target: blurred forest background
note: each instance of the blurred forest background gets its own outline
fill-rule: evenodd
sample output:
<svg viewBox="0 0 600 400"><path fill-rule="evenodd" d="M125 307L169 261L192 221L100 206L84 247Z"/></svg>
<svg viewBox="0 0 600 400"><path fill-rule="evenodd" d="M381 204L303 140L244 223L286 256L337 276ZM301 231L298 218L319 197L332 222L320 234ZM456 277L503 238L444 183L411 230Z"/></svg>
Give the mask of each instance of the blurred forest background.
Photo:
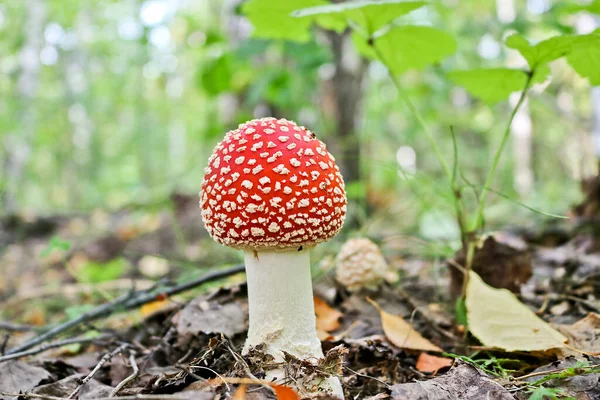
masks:
<svg viewBox="0 0 600 400"><path fill-rule="evenodd" d="M269 24L290 23L263 16L267 21L258 31L245 14L244 2L233 0L123 0L119 1L7 0L0 3L0 196L2 214L32 220L39 216L92 216L89 225L75 223L72 234L103 230L108 213L126 209L135 211L133 219L140 224L165 210L181 214L182 204L188 205L183 219L202 231L196 202L206 160L224 133L249 119L266 116L286 117L312 129L338 159L347 184L351 222L345 234L353 229L377 237L404 235L415 239L408 247L435 241L434 253L450 254L460 246L449 190L442 170L416 120L401 101L383 64L359 56L347 31L339 33L316 28L314 35L290 30L287 40L261 39ZM403 17L416 25L433 25L457 38L457 52L425 70L410 70L401 76L402 86L429 124L444 155L452 159L451 125L456 133L461 175L480 192L492 155L519 95L489 106L446 78L448 70L499 66L522 67L527 64L517 51L503 45L506 36L516 31L535 42L558 34L589 33L598 27L597 16L588 12L564 12L564 5L545 0L442 0ZM600 149L600 93L562 59L552 64L552 78L534 86L529 100L520 109L511 128L511 141L502 159L492 190L486 213L487 227L534 224L541 217L516 203L520 202L538 210L562 214L581 199L580 180L597 172ZM177 231L174 236L185 243L186 232Z"/></svg>
<svg viewBox="0 0 600 400"><path fill-rule="evenodd" d="M361 219L384 210L398 212L394 229L413 230L443 216L447 198L438 191L440 171L414 119L400 102L382 65L362 60L349 43L349 35L322 32L301 42L266 40L252 37L253 25L244 17L239 1L178 0L118 1L7 0L0 5L0 165L0 186L3 212L30 213L88 212L97 208L117 209L133 203L148 204L162 201L174 191L197 193L208 154L224 133L250 118L266 116L287 117L311 128L327 143L341 162L351 198L359 204L351 208ZM435 129L441 148L451 157L450 124L456 128L463 173L473 182L480 182L511 107L505 102L489 108L443 78L445 71L464 67L520 65L518 53L501 45L507 34L516 31L535 41L568 31L586 33L597 27L592 14L581 13L564 16L552 12L551 0L444 1L411 14L410 19L451 32L459 42L457 53L432 69L404 74L402 81L415 103ZM578 180L595 172L596 166L592 134L599 129L593 106L600 102L598 92L562 63L553 64L553 79L539 88L513 124L512 149L505 155L495 189L543 210L560 212L579 199ZM488 218L519 221L528 211L503 202L502 206L492 207Z"/></svg>

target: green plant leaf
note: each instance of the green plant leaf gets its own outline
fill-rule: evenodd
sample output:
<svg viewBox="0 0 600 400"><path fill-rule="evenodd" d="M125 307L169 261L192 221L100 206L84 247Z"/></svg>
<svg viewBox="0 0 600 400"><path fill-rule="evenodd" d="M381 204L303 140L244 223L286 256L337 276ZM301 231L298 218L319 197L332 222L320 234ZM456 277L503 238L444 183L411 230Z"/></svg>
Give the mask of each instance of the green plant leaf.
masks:
<svg viewBox="0 0 600 400"><path fill-rule="evenodd" d="M457 44L453 36L438 29L426 26L417 26L410 25L394 27L381 36L374 39L374 45L379 51L393 74L400 74L411 69L421 69L442 60L456 51ZM374 59L378 58L373 49L364 38L355 33L352 37L356 47L360 53L367 57Z"/></svg>
<svg viewBox="0 0 600 400"><path fill-rule="evenodd" d="M46 257L51 254L54 250L61 251L65 252L69 250L72 244L68 241L63 240L56 236L53 236L48 243L47 246L40 254L41 257Z"/></svg>
<svg viewBox="0 0 600 400"><path fill-rule="evenodd" d="M468 325L467 311L465 301L465 297L461 296L456 300L455 305L455 316L457 324L463 325L463 326L467 327Z"/></svg>
<svg viewBox="0 0 600 400"><path fill-rule="evenodd" d="M541 42L533 46L520 34L514 34L508 37L505 42L508 47L518 50L527 61L533 71L538 67L565 56L568 56L575 52L584 51L588 51L600 48L600 35L593 33L585 35L566 35L556 36Z"/></svg>
<svg viewBox="0 0 600 400"><path fill-rule="evenodd" d="M347 20L351 20L364 29L366 33L370 36L383 27L390 23L397 18L425 5L426 3L422 1L384 0L375 0L373 1L361 1L330 4L302 9L297 10L292 13L292 16L299 18L322 16L326 15L330 17L332 21L336 21L345 28L348 24Z"/></svg>
<svg viewBox="0 0 600 400"><path fill-rule="evenodd" d="M282 39L302 42L307 42L310 38L310 28L315 18L296 18L289 15L296 10L311 7L329 4L326 0L289 0L283 1L261 0L252 0L245 3L242 8L243 13L247 16L255 29L251 35L255 37L270 39ZM319 24L329 29L344 29L329 18L319 18Z"/></svg>
<svg viewBox="0 0 600 400"><path fill-rule="evenodd" d="M550 399L554 400L558 400L560 395L562 395L563 391L555 388L538 387L530 391L531 397L530 395L529 400L546 400Z"/></svg>
<svg viewBox="0 0 600 400"><path fill-rule="evenodd" d="M105 263L87 262L78 274L78 276L83 283L95 283L113 280L121 277L126 271L129 265L129 263L124 258L117 258Z"/></svg>
<svg viewBox="0 0 600 400"><path fill-rule="evenodd" d="M557 11L563 13L574 13L578 12L585 11L596 14L600 14L600 0L594 0L586 4L577 4L576 2L568 1L556 4L553 8L555 12Z"/></svg>
<svg viewBox="0 0 600 400"><path fill-rule="evenodd" d="M514 49L520 52L522 56L526 59L529 65L532 66L535 62L535 55L531 45L522 35L516 33L507 37L505 41L506 46L510 48Z"/></svg>
<svg viewBox="0 0 600 400"><path fill-rule="evenodd" d="M448 74L451 81L458 85L462 86L474 96L479 98L488 104L492 104L507 99L512 92L523 90L527 80L527 72L521 70L505 68L495 68L493 69L477 69L461 71L454 71Z"/></svg>
<svg viewBox="0 0 600 400"><path fill-rule="evenodd" d="M486 284L475 272L470 271L466 294L466 304L469 329L474 336L485 346L499 348L508 351L543 351L563 347L567 338L553 328L517 299L516 295L505 289L496 289Z"/></svg>
<svg viewBox="0 0 600 400"><path fill-rule="evenodd" d="M595 85L600 85L600 44L582 49L577 49L567 56L567 61L572 68L581 76L589 79L590 84ZM597 30L593 33L600 37L600 30ZM598 3L598 14L600 14L600 0Z"/></svg>
<svg viewBox="0 0 600 400"><path fill-rule="evenodd" d="M512 92L521 91L525 86L528 72L523 70L506 68L494 68L484 69L477 69L451 72L447 75L456 84L462 86L474 96L479 98L488 104L492 104L507 99ZM546 78L550 71L547 66L542 66L537 69L532 81L535 83L543 82Z"/></svg>
<svg viewBox="0 0 600 400"><path fill-rule="evenodd" d="M215 59L206 63L203 68L198 77L199 86L209 94L209 95L214 96L231 89L231 84L233 73L233 64L232 55L229 53L224 53Z"/></svg>

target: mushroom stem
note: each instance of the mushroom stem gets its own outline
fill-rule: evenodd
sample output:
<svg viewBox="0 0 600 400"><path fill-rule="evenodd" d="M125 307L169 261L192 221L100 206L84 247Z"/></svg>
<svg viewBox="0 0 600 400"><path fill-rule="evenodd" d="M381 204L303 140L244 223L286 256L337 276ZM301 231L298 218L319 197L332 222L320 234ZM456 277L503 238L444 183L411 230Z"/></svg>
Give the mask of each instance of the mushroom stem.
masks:
<svg viewBox="0 0 600 400"><path fill-rule="evenodd" d="M249 303L249 331L244 351L253 346L266 343L268 353L275 356L277 362L283 361L282 350L302 359L323 357L320 341L317 337L309 255L308 250L298 251L294 250L281 252L265 251L245 251L245 258Z"/></svg>
<svg viewBox="0 0 600 400"><path fill-rule="evenodd" d="M265 343L267 353L273 356L276 362L283 362L283 350L298 358L315 362L324 356L322 350L320 341L317 337L309 254L308 250L294 251L244 251L245 259L249 305L249 327L248 336L244 349L244 354L252 347ZM343 399L343 393L339 379L332 377L325 380L319 387ZM283 371L274 372L273 377L282 378Z"/></svg>

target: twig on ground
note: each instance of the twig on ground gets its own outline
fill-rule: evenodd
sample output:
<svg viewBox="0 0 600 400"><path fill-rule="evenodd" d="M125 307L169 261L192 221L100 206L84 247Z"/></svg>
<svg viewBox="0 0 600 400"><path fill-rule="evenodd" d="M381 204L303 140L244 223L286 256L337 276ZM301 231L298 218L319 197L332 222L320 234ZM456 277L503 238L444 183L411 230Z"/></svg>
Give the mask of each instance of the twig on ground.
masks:
<svg viewBox="0 0 600 400"><path fill-rule="evenodd" d="M190 398L189 393L183 393L181 394L139 394L127 396L123 396L98 398L94 400L189 400ZM0 395L18 398L29 399L52 400L67 400L67 398L31 393L18 393L0 392Z"/></svg>
<svg viewBox="0 0 600 400"><path fill-rule="evenodd" d="M131 375L130 375L122 381L114 388L109 397L114 398L119 392L121 390L127 385L131 382L135 380L139 375L139 368L136 362L135 356L136 356L135 350L130 352L129 362L131 366L133 371Z"/></svg>
<svg viewBox="0 0 600 400"><path fill-rule="evenodd" d="M119 346L111 352L105 354L91 372L82 380L81 384L76 387L66 399L74 399L81 390L107 362L111 360L115 356L125 350L130 344L124 343Z"/></svg>
<svg viewBox="0 0 600 400"><path fill-rule="evenodd" d="M585 299L580 298L575 296L562 294L553 294L555 293L548 295L552 299L564 300L568 300L576 302L582 304L591 310L597 313L600 313L600 307L593 302Z"/></svg>
<svg viewBox="0 0 600 400"><path fill-rule="evenodd" d="M237 362L239 362L244 370L247 376L251 377L250 378L258 380L258 378L252 373L250 368L246 361L243 358L243 357L234 351L231 346L229 342L227 346L227 347L229 351ZM228 389L229 391L229 386Z"/></svg>
<svg viewBox="0 0 600 400"><path fill-rule="evenodd" d="M6 347L8 342L10 338L10 334L5 334L0 345L0 355L4 355L5 353Z"/></svg>
<svg viewBox="0 0 600 400"><path fill-rule="evenodd" d="M154 287L149 289L131 292L119 297L112 301L101 305L88 312L54 327L33 338L27 342L9 350L7 354L12 354L29 349L66 331L80 324L88 322L110 315L119 310L128 310L136 308L156 300L157 296L171 296L199 286L205 283L233 275L243 271L244 265L238 265L226 269L210 272L199 277L191 281L170 287Z"/></svg>
<svg viewBox="0 0 600 400"><path fill-rule="evenodd" d="M0 321L0 330L4 330L14 332L24 332L31 331L36 329L36 327L28 325L16 324L5 321Z"/></svg>
<svg viewBox="0 0 600 400"><path fill-rule="evenodd" d="M570 367L566 367L549 370L535 372L520 376L513 379L515 381L521 381L529 378L532 377L548 375L556 373L560 373L565 371L572 367L571 365ZM597 364L593 365L580 367L580 369L590 370L593 369L600 367L600 364Z"/></svg>
<svg viewBox="0 0 600 400"><path fill-rule="evenodd" d="M391 385L387 383L380 379L364 374L358 372L353 370L348 367L344 366L343 368L358 376L365 378L374 380L380 383L389 388Z"/></svg>
<svg viewBox="0 0 600 400"><path fill-rule="evenodd" d="M45 286L29 288L18 291L6 301L7 306L13 306L29 300L60 295L67 298L72 298L83 293L93 292L95 290L109 291L130 290L132 285L141 290L149 289L155 286L155 282L147 279L118 279L109 281L91 284L85 283L80 283L66 284L59 286ZM36 326L29 329L36 329ZM2 323L0 323L0 328L2 327Z"/></svg>
<svg viewBox="0 0 600 400"><path fill-rule="evenodd" d="M44 352L51 349L62 347L74 344L82 344L99 341L112 337L112 335L101 335L97 337L93 338L83 338L79 337L67 339L63 340L44 344L39 347L21 352L13 353L4 356L0 356L0 363L6 361L23 357L27 356L34 355Z"/></svg>

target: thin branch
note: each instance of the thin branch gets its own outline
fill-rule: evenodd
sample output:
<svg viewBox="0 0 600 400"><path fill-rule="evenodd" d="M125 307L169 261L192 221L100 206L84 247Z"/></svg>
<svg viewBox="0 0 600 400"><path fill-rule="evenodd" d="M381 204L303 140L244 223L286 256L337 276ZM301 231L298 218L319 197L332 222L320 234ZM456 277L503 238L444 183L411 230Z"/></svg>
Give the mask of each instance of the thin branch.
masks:
<svg viewBox="0 0 600 400"><path fill-rule="evenodd" d="M136 353L133 351L130 352L129 362L131 366L133 371L131 375L130 375L122 381L114 388L109 397L114 398L119 392L121 390L127 385L131 382L135 380L139 375L139 368L135 359Z"/></svg>
<svg viewBox="0 0 600 400"><path fill-rule="evenodd" d="M156 300L157 296L171 296L191 289L212 281L240 273L244 270L244 265L236 265L236 266L221 270L213 271L203 275L191 281L187 282L171 287L157 287L139 291L134 291L121 296L110 302L101 305L90 311L56 326L44 332L25 343L18 346L8 351L9 355L29 349L66 331L78 325L95 320L112 314L118 311L134 309Z"/></svg>
<svg viewBox="0 0 600 400"><path fill-rule="evenodd" d="M111 337L111 335L103 335L93 338L82 338L80 337L67 339L59 341L44 344L39 347L32 349L20 352L12 353L4 356L0 356L0 363L2 362L27 356L35 355L46 351L52 349L66 346L74 344L83 344L102 340L107 339Z"/></svg>
<svg viewBox="0 0 600 400"><path fill-rule="evenodd" d="M81 384L76 387L70 394L66 399L73 399L89 381L91 381L95 374L109 361L115 356L119 354L127 348L130 345L126 343L121 345L111 352L105 354L98 363L92 371L82 380Z"/></svg>
<svg viewBox="0 0 600 400"><path fill-rule="evenodd" d="M364 374L360 373L349 368L350 367L343 366L343 368L358 376L365 378L374 380L382 384L388 388L392 386L380 379Z"/></svg>
<svg viewBox="0 0 600 400"><path fill-rule="evenodd" d="M0 321L0 330L4 330L14 332L26 332L31 331L36 329L36 327L28 325L16 324L10 322L4 321Z"/></svg>
<svg viewBox="0 0 600 400"><path fill-rule="evenodd" d="M190 398L189 393L177 394L138 394L129 396L107 397L99 398L94 400L189 400ZM0 392L0 395L4 396L8 396L12 398L34 399L47 400L67 400L67 398L31 393L20 393Z"/></svg>

